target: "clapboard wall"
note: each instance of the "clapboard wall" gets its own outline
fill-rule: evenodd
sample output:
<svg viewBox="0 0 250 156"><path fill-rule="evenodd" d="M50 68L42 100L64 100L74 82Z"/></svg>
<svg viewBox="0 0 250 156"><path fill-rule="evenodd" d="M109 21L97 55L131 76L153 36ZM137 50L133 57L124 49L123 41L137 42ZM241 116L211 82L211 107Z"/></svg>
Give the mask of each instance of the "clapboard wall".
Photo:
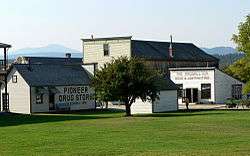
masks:
<svg viewBox="0 0 250 156"><path fill-rule="evenodd" d="M19 72L14 69L8 74L7 80L8 82L9 104L9 108L10 112L17 113L30 114L30 87L22 77ZM17 76L17 82L15 83L13 83L12 78L13 75ZM4 93L4 85L2 85L1 89L1 93ZM1 106L2 104L2 99L1 101Z"/></svg>
<svg viewBox="0 0 250 156"><path fill-rule="evenodd" d="M84 64L97 63L97 68L103 67L103 66L106 62L110 62L113 58L117 58L121 56L127 56L129 59L131 56L131 40L129 39L119 39L115 40L101 40L95 41L97 40L89 41L83 41L83 57L84 55L83 62ZM103 46L104 44L108 44L109 46L109 52L110 52L109 56L104 56L104 50Z"/></svg>

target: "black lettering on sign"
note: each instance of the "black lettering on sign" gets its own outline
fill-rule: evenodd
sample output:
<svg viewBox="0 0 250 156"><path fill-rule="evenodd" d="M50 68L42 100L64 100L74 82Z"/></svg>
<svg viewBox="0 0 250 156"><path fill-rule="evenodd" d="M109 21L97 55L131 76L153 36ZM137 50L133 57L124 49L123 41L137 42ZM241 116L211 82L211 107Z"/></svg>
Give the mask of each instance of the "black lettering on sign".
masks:
<svg viewBox="0 0 250 156"><path fill-rule="evenodd" d="M84 93L85 91L85 87L81 87L81 93Z"/></svg>
<svg viewBox="0 0 250 156"><path fill-rule="evenodd" d="M59 101L62 102L62 95L59 95Z"/></svg>
<svg viewBox="0 0 250 156"><path fill-rule="evenodd" d="M67 92L67 88L65 86L64 89L64 94Z"/></svg>

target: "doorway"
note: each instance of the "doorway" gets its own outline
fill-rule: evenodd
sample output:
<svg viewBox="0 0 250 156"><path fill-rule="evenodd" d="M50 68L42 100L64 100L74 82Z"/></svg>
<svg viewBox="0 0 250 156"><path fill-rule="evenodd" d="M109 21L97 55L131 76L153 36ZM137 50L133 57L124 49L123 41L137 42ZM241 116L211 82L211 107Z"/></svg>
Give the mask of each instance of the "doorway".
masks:
<svg viewBox="0 0 250 156"><path fill-rule="evenodd" d="M192 97L191 90L192 89L189 88L185 89L185 93L186 97L188 100L188 101L192 103Z"/></svg>
<svg viewBox="0 0 250 156"><path fill-rule="evenodd" d="M198 103L198 88L186 88L185 91L185 96L189 101L191 103Z"/></svg>
<svg viewBox="0 0 250 156"><path fill-rule="evenodd" d="M193 97L192 95L193 99L193 103L198 103L198 88L194 88L192 89L193 93Z"/></svg>
<svg viewBox="0 0 250 156"><path fill-rule="evenodd" d="M55 110L55 94L51 93L49 95L49 110Z"/></svg>

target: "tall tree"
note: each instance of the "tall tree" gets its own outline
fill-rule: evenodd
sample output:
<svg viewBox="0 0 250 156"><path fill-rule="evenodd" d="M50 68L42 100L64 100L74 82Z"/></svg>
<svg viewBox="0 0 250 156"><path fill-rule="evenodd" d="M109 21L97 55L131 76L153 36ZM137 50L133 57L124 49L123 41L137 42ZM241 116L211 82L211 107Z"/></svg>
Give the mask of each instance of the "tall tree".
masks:
<svg viewBox="0 0 250 156"><path fill-rule="evenodd" d="M153 101L158 98L159 89L159 85L156 80L161 76L157 72L152 70L145 65L142 60L134 58L129 59L126 57L119 57L118 59L114 59L110 62L105 64L103 68L95 73L95 75L92 80L92 86L95 88L97 100L104 101L120 101L124 102L126 109L126 116L131 116L131 110L130 108L137 98L141 98L143 102L148 100Z"/></svg>
<svg viewBox="0 0 250 156"><path fill-rule="evenodd" d="M237 49L242 52L243 52L247 55L249 56L250 54L250 14L246 16L246 20L245 21L240 23L238 27L238 29L239 33L237 34L233 34L232 40L237 44Z"/></svg>
<svg viewBox="0 0 250 156"><path fill-rule="evenodd" d="M233 34L232 40L237 44L237 49L242 52L245 53L245 56L241 59L236 62L232 65L227 68L226 71L229 74L239 79L244 82L246 82L246 86L244 88L244 93L249 93L250 91L250 15L247 15L245 21L240 23L238 27L238 34Z"/></svg>

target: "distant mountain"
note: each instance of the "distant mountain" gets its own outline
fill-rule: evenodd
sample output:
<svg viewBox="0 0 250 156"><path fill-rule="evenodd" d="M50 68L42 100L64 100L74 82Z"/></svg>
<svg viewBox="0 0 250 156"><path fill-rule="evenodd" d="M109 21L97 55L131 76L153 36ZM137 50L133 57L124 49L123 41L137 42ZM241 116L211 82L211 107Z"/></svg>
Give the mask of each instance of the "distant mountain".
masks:
<svg viewBox="0 0 250 156"><path fill-rule="evenodd" d="M213 55L217 54L219 55L223 55L232 54L239 53L235 48L229 47L216 47L212 48L200 48L209 54Z"/></svg>
<svg viewBox="0 0 250 156"><path fill-rule="evenodd" d="M65 57L65 53L71 53L72 57L81 58L82 58L83 53L79 51L69 48L66 47L58 44L51 44L49 45L44 47L34 48L26 48L17 50L12 52L11 50L8 55L9 59L14 59L20 56L25 56L42 57Z"/></svg>

